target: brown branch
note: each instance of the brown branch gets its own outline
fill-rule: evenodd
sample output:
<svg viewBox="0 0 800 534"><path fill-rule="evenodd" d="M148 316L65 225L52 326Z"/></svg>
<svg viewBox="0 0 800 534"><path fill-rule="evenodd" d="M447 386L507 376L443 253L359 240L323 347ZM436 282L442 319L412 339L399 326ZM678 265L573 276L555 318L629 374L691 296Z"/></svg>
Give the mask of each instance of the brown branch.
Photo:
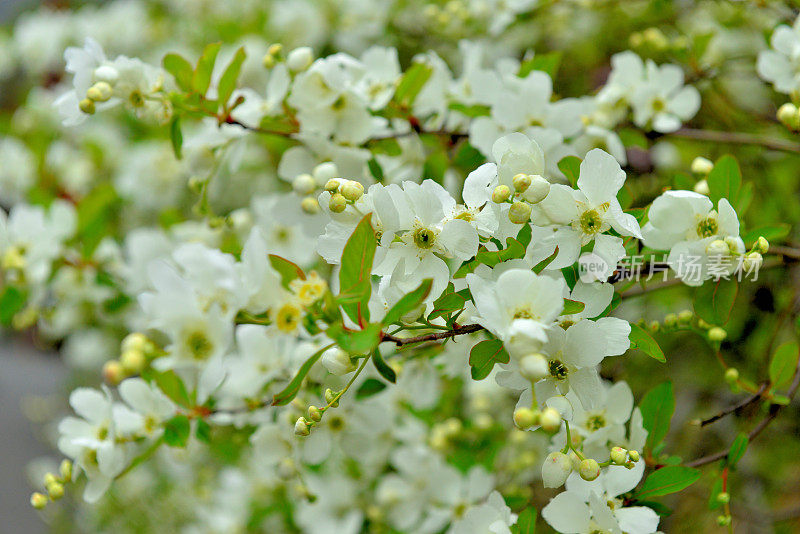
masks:
<svg viewBox="0 0 800 534"><path fill-rule="evenodd" d="M735 405L724 410L715 415L700 422L701 427L712 423L730 414L738 414L746 407L762 399L763 397L763 393L768 389L769 383L764 381L755 393Z"/></svg>
<svg viewBox="0 0 800 534"><path fill-rule="evenodd" d="M800 144L779 139L773 139L754 134L739 132L735 132L708 130L688 128L682 128L667 135L671 136L702 141L761 146L768 149L794 153L800 153Z"/></svg>
<svg viewBox="0 0 800 534"><path fill-rule="evenodd" d="M443 331L407 338L402 338L389 334L383 334L382 341L392 342L399 346L429 341L433 341L450 338L460 335L472 333L479 331L484 330L484 327L478 324L468 324L470 325L456 326L451 330Z"/></svg>

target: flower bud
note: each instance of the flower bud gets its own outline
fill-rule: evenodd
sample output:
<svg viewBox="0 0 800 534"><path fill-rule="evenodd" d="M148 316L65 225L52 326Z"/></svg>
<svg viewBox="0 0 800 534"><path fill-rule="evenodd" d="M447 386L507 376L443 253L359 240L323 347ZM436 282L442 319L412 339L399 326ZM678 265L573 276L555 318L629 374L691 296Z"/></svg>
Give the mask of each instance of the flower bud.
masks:
<svg viewBox="0 0 800 534"><path fill-rule="evenodd" d="M113 89L109 83L102 81L96 83L87 90L86 97L95 102L105 102L109 100L113 94Z"/></svg>
<svg viewBox="0 0 800 534"><path fill-rule="evenodd" d="M800 127L800 110L792 103L785 103L779 107L776 115L778 120L785 126L791 130L798 130Z"/></svg>
<svg viewBox="0 0 800 534"><path fill-rule="evenodd" d="M702 179L697 182L693 188L694 192L704 195L708 196L710 193L710 188L706 179Z"/></svg>
<svg viewBox="0 0 800 534"><path fill-rule="evenodd" d="M742 264L743 271L750 273L758 271L763 263L763 258L761 254L757 252L751 252L744 256Z"/></svg>
<svg viewBox="0 0 800 534"><path fill-rule="evenodd" d="M309 215L314 215L320 212L320 206L318 200L313 197L309 196L302 199L301 204L301 208L303 212Z"/></svg>
<svg viewBox="0 0 800 534"><path fill-rule="evenodd" d="M48 498L43 494L38 492L34 492L31 496L30 501L32 507L39 510L45 508L48 502Z"/></svg>
<svg viewBox="0 0 800 534"><path fill-rule="evenodd" d="M672 313L668 313L664 318L664 322L663 320L665 326L671 328L676 326L678 322L678 318L676 314Z"/></svg>
<svg viewBox="0 0 800 534"><path fill-rule="evenodd" d="M328 180L327 180L324 186L324 190L333 193L337 192L340 186L340 181L336 179L330 179Z"/></svg>
<svg viewBox="0 0 800 534"><path fill-rule="evenodd" d="M352 361L350 355L341 349L336 347L324 351L321 360L322 365L332 374L339 376L342 376L355 370L356 366Z"/></svg>
<svg viewBox="0 0 800 534"><path fill-rule="evenodd" d="M359 199L364 193L364 187L361 183L356 181L348 180L341 186L340 191L345 198L350 201L355 201Z"/></svg>
<svg viewBox="0 0 800 534"><path fill-rule="evenodd" d="M509 187L505 185L498 185L494 190L491 197L493 202L498 203L502 203L508 200L511 196L511 192Z"/></svg>
<svg viewBox="0 0 800 534"><path fill-rule="evenodd" d="M725 241L720 239L716 239L709 244L706 248L706 253L710 256L726 256L730 254L730 248Z"/></svg>
<svg viewBox="0 0 800 534"><path fill-rule="evenodd" d="M679 323L687 324L692 321L692 320L694 316L693 312L690 310L682 310L682 311L678 313L678 319Z"/></svg>
<svg viewBox="0 0 800 534"><path fill-rule="evenodd" d="M761 254L766 254L769 249L769 243L765 237L760 236L757 241L754 247L754 251L758 252Z"/></svg>
<svg viewBox="0 0 800 534"><path fill-rule="evenodd" d="M120 363L126 374L139 374L146 367L147 360L144 354L141 350L131 349L124 351L120 357Z"/></svg>
<svg viewBox="0 0 800 534"><path fill-rule="evenodd" d="M63 497L64 493L64 485L56 481L54 481L49 484L47 484L46 488L49 496L51 500L58 500Z"/></svg>
<svg viewBox="0 0 800 534"><path fill-rule="evenodd" d="M737 369L733 367L729 367L726 371L724 376L727 383L732 384L737 382L739 378L739 373Z"/></svg>
<svg viewBox="0 0 800 534"><path fill-rule="evenodd" d="M322 414L321 410L317 407L313 405L308 407L308 415L311 420L315 422L319 422L322 418Z"/></svg>
<svg viewBox="0 0 800 534"><path fill-rule="evenodd" d="M539 423L544 431L551 434L557 432L561 426L562 418L558 411L551 407L546 407L541 413Z"/></svg>
<svg viewBox="0 0 800 534"><path fill-rule="evenodd" d="M262 64L265 68L270 69L274 67L276 63L276 59L275 58L272 54L268 53L263 57L262 62Z"/></svg>
<svg viewBox="0 0 800 534"><path fill-rule="evenodd" d="M104 65L99 67L95 70L93 74L93 78L95 82L105 82L112 86L116 83L119 78L119 73L117 69L109 65Z"/></svg>
<svg viewBox="0 0 800 534"><path fill-rule="evenodd" d="M729 493L725 492L720 492L716 497L717 502L721 503L722 504L726 504L730 502L730 497Z"/></svg>
<svg viewBox="0 0 800 534"><path fill-rule="evenodd" d="M582 460L578 456L574 450L570 449L567 454L570 460L573 471L578 471L580 468L580 464Z"/></svg>
<svg viewBox="0 0 800 534"><path fill-rule="evenodd" d="M347 205L347 201L345 197L340 193L335 193L330 197L329 204L329 208L331 212L336 213L341 213L346 209Z"/></svg>
<svg viewBox="0 0 800 534"><path fill-rule="evenodd" d="M727 336L727 332L723 328L719 327L712 327L708 332L708 336L710 341L718 343L724 340Z"/></svg>
<svg viewBox="0 0 800 534"><path fill-rule="evenodd" d="M537 413L532 410L531 408L521 407L515 410L513 414L513 419L516 426L522 430L526 430L535 425L537 420Z"/></svg>
<svg viewBox="0 0 800 534"><path fill-rule="evenodd" d="M548 361L541 353L534 353L523 357L520 361L519 368L521 375L526 379L532 382L536 382L544 378L549 375Z"/></svg>
<svg viewBox="0 0 800 534"><path fill-rule="evenodd" d="M716 521L719 526L726 526L730 525L732 519L730 515L721 515L717 517Z"/></svg>
<svg viewBox="0 0 800 534"><path fill-rule="evenodd" d="M314 192L317 187L317 182L311 174L304 173L297 176L292 183L292 187L295 192L300 195L308 195Z"/></svg>
<svg viewBox="0 0 800 534"><path fill-rule="evenodd" d="M628 451L621 447L616 446L611 449L610 456L611 461L615 464L619 465L623 465L627 461Z"/></svg>
<svg viewBox="0 0 800 534"><path fill-rule="evenodd" d="M91 115L95 113L96 110L94 101L88 98L85 98L79 102L79 108L83 113Z"/></svg>
<svg viewBox="0 0 800 534"><path fill-rule="evenodd" d="M309 425L304 417L299 417L295 424L294 433L299 436L307 436L310 434Z"/></svg>
<svg viewBox="0 0 800 534"><path fill-rule="evenodd" d="M624 465L625 468L631 470L629 469L633 469L635 466L635 462L631 460L628 460Z"/></svg>
<svg viewBox="0 0 800 534"><path fill-rule="evenodd" d="M63 459L59 467L59 473L62 479L66 481L71 480L73 471L73 467L72 462L68 459Z"/></svg>
<svg viewBox="0 0 800 534"><path fill-rule="evenodd" d="M123 368L119 361L115 360L112 360L105 363L102 370L103 379L110 385L117 385L126 376Z"/></svg>
<svg viewBox="0 0 800 534"><path fill-rule="evenodd" d="M338 407L339 403L337 399L335 401L337 393L333 392L329 387L325 391L324 395L326 403L332 407Z"/></svg>
<svg viewBox="0 0 800 534"><path fill-rule="evenodd" d="M318 164L312 171L312 174L318 183L324 183L338 176L339 174L338 168L336 164L330 161Z"/></svg>
<svg viewBox="0 0 800 534"><path fill-rule="evenodd" d="M598 478L600 474L600 467L597 461L591 458L587 458L582 461L580 465L579 472L581 478L587 481L592 481Z"/></svg>
<svg viewBox="0 0 800 534"><path fill-rule="evenodd" d="M288 54L286 62L289 69L294 72L302 71L308 68L313 61L313 50L309 47L301 47L293 50Z"/></svg>
<svg viewBox="0 0 800 534"><path fill-rule="evenodd" d="M508 215L511 222L517 224L523 224L529 221L532 209L529 203L521 201L515 201L510 207Z"/></svg>
<svg viewBox="0 0 800 534"><path fill-rule="evenodd" d="M556 451L549 454L544 461L542 468L542 480L544 487L553 488L561 487L566 481L572 471L572 463L567 455L560 451Z"/></svg>
<svg viewBox="0 0 800 534"><path fill-rule="evenodd" d="M268 49L268 53L274 56L280 55L283 49L283 45L279 43L275 43L270 45Z"/></svg>
<svg viewBox="0 0 800 534"><path fill-rule="evenodd" d="M56 475L50 472L49 472L45 474L44 479L44 486L46 487L51 484L59 482L58 481Z"/></svg>
<svg viewBox="0 0 800 534"><path fill-rule="evenodd" d="M525 199L534 204L538 203L545 199L549 193L550 189L550 183L543 177L539 175L533 175L531 183L525 194Z"/></svg>
<svg viewBox="0 0 800 534"><path fill-rule="evenodd" d="M629 450L628 453L629 458L634 462L638 462L640 459L640 455L638 451L636 450Z"/></svg>
<svg viewBox="0 0 800 534"><path fill-rule="evenodd" d="M527 190L530 186L532 182L532 177L529 175L523 173L519 173L513 177L513 184L515 191L521 193Z"/></svg>
<svg viewBox="0 0 800 534"><path fill-rule="evenodd" d="M706 175L710 173L713 168L714 164L708 159L704 157L695 157L691 164L691 171L696 174L701 175Z"/></svg>

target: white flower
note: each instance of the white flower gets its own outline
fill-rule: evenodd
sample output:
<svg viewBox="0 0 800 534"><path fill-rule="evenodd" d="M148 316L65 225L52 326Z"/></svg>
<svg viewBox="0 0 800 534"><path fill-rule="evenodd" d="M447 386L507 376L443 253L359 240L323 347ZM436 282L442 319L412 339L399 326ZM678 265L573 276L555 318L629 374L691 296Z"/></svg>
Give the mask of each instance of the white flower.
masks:
<svg viewBox="0 0 800 534"><path fill-rule="evenodd" d="M644 245L659 250L669 250L668 264L687 285L700 285L709 277L730 275L738 266L738 260L745 251L745 246L739 235L739 223L737 215L727 199L719 199L718 210L713 210L713 204L709 198L701 194L688 191L668 191L655 199L648 212L649 221L642 229Z"/></svg>
<svg viewBox="0 0 800 534"><path fill-rule="evenodd" d="M549 195L536 207L532 218L534 225L552 227L551 243L559 247L558 257L553 262L560 266L572 265L578 258L582 246L594 241L593 254L602 260L601 268L596 274L599 279L610 276L616 268L617 263L625 254L622 238L605 234L611 228L623 236L641 237L639 225L634 217L623 212L617 198L617 194L624 184L626 176L614 157L599 149L592 149L581 164L577 191L565 185L555 184L551 186Z"/></svg>
<svg viewBox="0 0 800 534"><path fill-rule="evenodd" d="M511 534L510 526L516 523L517 517L506 504L501 494L494 490L489 496L485 503L471 507L465 512L464 516L456 521L449 530L448 534L471 534L476 533Z"/></svg>
<svg viewBox="0 0 800 534"><path fill-rule="evenodd" d="M771 50L767 50L759 52L756 69L760 77L772 83L777 92L788 94L800 88L800 18L797 18L792 27L781 25L775 29L770 39Z"/></svg>
<svg viewBox="0 0 800 534"><path fill-rule="evenodd" d="M155 384L150 384L139 378L129 378L120 383L118 388L121 398L136 412L141 415L141 427L138 431L155 438L163 431L161 424L176 414L176 407L172 401L161 392Z"/></svg>
<svg viewBox="0 0 800 534"><path fill-rule="evenodd" d="M684 86L684 75L682 69L676 65L664 65L658 66L649 59L646 65L646 83L637 88L631 98L634 116L634 123L641 128L649 125L656 131L664 133L672 132L680 128L682 123L692 118L700 108L700 96L698 90L691 86Z"/></svg>
<svg viewBox="0 0 800 534"><path fill-rule="evenodd" d="M520 350L524 347L535 347L548 340L548 328L553 324L563 308L563 282L549 277L539 276L527 269L510 269L497 276L496 281L471 273L466 277L478 314L475 320L504 342Z"/></svg>

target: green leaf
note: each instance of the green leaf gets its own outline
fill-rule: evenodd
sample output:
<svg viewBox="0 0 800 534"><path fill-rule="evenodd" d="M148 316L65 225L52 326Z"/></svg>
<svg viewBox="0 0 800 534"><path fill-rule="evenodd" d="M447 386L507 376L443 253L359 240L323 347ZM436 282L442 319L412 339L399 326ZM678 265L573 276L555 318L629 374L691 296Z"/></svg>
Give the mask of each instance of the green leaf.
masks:
<svg viewBox="0 0 800 534"><path fill-rule="evenodd" d="M658 445L663 441L669 429L671 420L675 407L675 402L673 392L673 385L669 380L660 384L648 392L642 399L640 403L640 408L643 420L643 426L648 432L646 447L652 451Z"/></svg>
<svg viewBox="0 0 800 534"><path fill-rule="evenodd" d="M727 458L727 464L733 469L745 453L748 446L749 440L748 435L744 433L739 433L730 447Z"/></svg>
<svg viewBox="0 0 800 534"><path fill-rule="evenodd" d="M536 528L537 510L533 507L528 507L518 515L517 522L511 528L513 534L535 534Z"/></svg>
<svg viewBox="0 0 800 534"><path fill-rule="evenodd" d="M558 167L567 178L572 186L576 188L577 181L579 177L580 169L581 159L575 156L568 156L558 161Z"/></svg>
<svg viewBox="0 0 800 534"><path fill-rule="evenodd" d="M305 274L301 268L292 262L274 254L269 254L269 260L271 265L278 273L281 277L282 284L285 288L289 288L290 282L298 278L305 281L306 277Z"/></svg>
<svg viewBox="0 0 800 534"><path fill-rule="evenodd" d="M482 380L488 376L496 363L507 363L511 360L508 353L504 348L503 344L500 340L494 339L480 341L470 351L469 363L471 367L471 375L474 380Z"/></svg>
<svg viewBox="0 0 800 534"><path fill-rule="evenodd" d="M402 106L410 107L425 84L433 73L433 69L429 65L422 63L415 63L406 71L397 87L394 97L396 102Z"/></svg>
<svg viewBox="0 0 800 534"><path fill-rule="evenodd" d="M537 274L540 274L558 255L560 247L556 246L554 251L552 254L535 265L532 270ZM530 225L526 225L526 226L530 228Z"/></svg>
<svg viewBox="0 0 800 534"><path fill-rule="evenodd" d="M432 285L432 279L424 279L420 286L410 293L404 296L387 312L382 321L383 325L389 325L400 322L401 318L407 314L417 309L425 300L429 295Z"/></svg>
<svg viewBox="0 0 800 534"><path fill-rule="evenodd" d="M630 324L631 330L629 337L632 347L638 349L655 359L663 363L667 361L661 348L655 340L647 331L637 324L632 323Z"/></svg>
<svg viewBox="0 0 800 534"><path fill-rule="evenodd" d="M24 308L27 298L27 292L21 290L12 286L6 286L0 296L0 323L6 326L10 326L15 315Z"/></svg>
<svg viewBox="0 0 800 534"><path fill-rule="evenodd" d="M534 57L524 61L521 65L518 75L521 79L527 77L530 72L535 71L542 71L547 73L551 78L555 78L562 56L560 50L547 53L534 55Z"/></svg>
<svg viewBox="0 0 800 534"><path fill-rule="evenodd" d="M564 298L564 308L561 315L570 315L574 314L579 313L585 308L585 304L581 302Z"/></svg>
<svg viewBox="0 0 800 534"><path fill-rule="evenodd" d="M372 360L374 365L378 371L380 375L390 383L396 383L396 374L394 370L387 364L376 347L372 352Z"/></svg>
<svg viewBox="0 0 800 534"><path fill-rule="evenodd" d="M699 470L690 467L682 466L666 466L651 473L645 481L643 485L635 495L636 499L643 499L656 497L671 494L682 490L694 483L700 478L701 474Z"/></svg>
<svg viewBox="0 0 800 534"><path fill-rule="evenodd" d="M450 292L444 294L433 302L433 309L428 316L428 321L431 321L439 317L447 316L464 308L467 299L465 299L459 292Z"/></svg>
<svg viewBox="0 0 800 534"><path fill-rule="evenodd" d="M385 383L375 378L367 378L357 390L355 394L356 399L361 399L372 396L382 391L387 387Z"/></svg>
<svg viewBox="0 0 800 534"><path fill-rule="evenodd" d="M170 123L170 137L171 143L175 157L179 160L182 159L182 146L183 140L180 122L180 117L176 115Z"/></svg>
<svg viewBox="0 0 800 534"><path fill-rule="evenodd" d="M722 491L722 487L723 483L721 477L717 477L715 481L709 496L708 505L708 509L713 510L719 508L723 504L718 500L718 496Z"/></svg>
<svg viewBox="0 0 800 534"><path fill-rule="evenodd" d="M152 379L160 390L169 398L181 407L188 408L192 407L192 401L182 380L174 371L170 370L162 372L153 372Z"/></svg>
<svg viewBox="0 0 800 534"><path fill-rule="evenodd" d="M190 62L178 54L174 53L168 53L163 57L162 64L164 69L172 75L180 89L186 92L192 92L193 69Z"/></svg>
<svg viewBox="0 0 800 534"><path fill-rule="evenodd" d="M233 57L223 73L220 79L218 87L218 100L223 107L226 105L230 97L236 86L243 62L246 58L244 47L240 47L235 53Z"/></svg>
<svg viewBox="0 0 800 534"><path fill-rule="evenodd" d="M625 147L636 147L646 151L649 147L649 144L647 138L641 130L630 128L623 128L618 133L620 139Z"/></svg>
<svg viewBox="0 0 800 534"><path fill-rule="evenodd" d="M467 105L457 102L453 102L448 105L448 109L461 113L469 117L473 118L481 116L489 116L491 108L489 106L477 104L471 105Z"/></svg>
<svg viewBox="0 0 800 534"><path fill-rule="evenodd" d="M368 324L363 330L345 330L341 324L333 325L326 330L326 334L332 339L345 351L355 354L367 354L380 343L381 323Z"/></svg>
<svg viewBox="0 0 800 534"><path fill-rule="evenodd" d="M769 377L773 388L781 388L790 382L797 368L798 362L800 355L800 348L796 342L787 342L778 347L773 355L769 365Z"/></svg>
<svg viewBox="0 0 800 534"><path fill-rule="evenodd" d="M345 304L343 308L347 314L354 322L359 323L369 320L368 304L371 293L371 271L377 244L376 236L370 222L372 213L368 213L359 223L345 245L343 252L339 274L340 292L351 293L355 291L360 291L361 297L357 303Z"/></svg>
<svg viewBox="0 0 800 534"><path fill-rule="evenodd" d="M286 387L281 391L273 396L272 406L281 406L290 403L295 397L299 391L306 376L315 363L317 362L325 351L330 348L330 345L321 349L309 357L304 363Z"/></svg>
<svg viewBox="0 0 800 534"><path fill-rule="evenodd" d="M746 232L742 234L742 238L745 243L754 243L761 235L771 243L783 241L789 234L791 229L791 225L784 223L778 223L778 224L766 226L762 226Z"/></svg>
<svg viewBox="0 0 800 534"><path fill-rule="evenodd" d="M734 279L728 280L721 279L717 281L710 280L695 290L694 305L694 309L697 316L710 324L723 326L728 320L738 291L738 283Z"/></svg>
<svg viewBox="0 0 800 534"><path fill-rule="evenodd" d="M200 441L206 443L210 443L211 439L211 426L205 420L199 419L197 422L195 432L195 437Z"/></svg>
<svg viewBox="0 0 800 534"><path fill-rule="evenodd" d="M177 415L165 422L164 427L164 432L163 437L166 444L172 447L184 447L187 445L190 433L190 421L186 415Z"/></svg>
<svg viewBox="0 0 800 534"><path fill-rule="evenodd" d="M194 91L201 95L205 95L210 85L211 78L217 55L221 46L221 42L215 42L207 45L198 61L197 65L194 71L192 79L192 87Z"/></svg>
<svg viewBox="0 0 800 534"><path fill-rule="evenodd" d="M710 193L709 196L714 204L716 205L721 198L726 198L736 209L739 204L739 197L742 180L741 172L738 164L735 158L730 155L725 155L718 159L707 179Z"/></svg>
<svg viewBox="0 0 800 534"><path fill-rule="evenodd" d="M111 234L113 223L118 213L117 207L120 200L111 183L101 183L78 203L77 209L78 227L78 235L86 256L90 255L103 238Z"/></svg>

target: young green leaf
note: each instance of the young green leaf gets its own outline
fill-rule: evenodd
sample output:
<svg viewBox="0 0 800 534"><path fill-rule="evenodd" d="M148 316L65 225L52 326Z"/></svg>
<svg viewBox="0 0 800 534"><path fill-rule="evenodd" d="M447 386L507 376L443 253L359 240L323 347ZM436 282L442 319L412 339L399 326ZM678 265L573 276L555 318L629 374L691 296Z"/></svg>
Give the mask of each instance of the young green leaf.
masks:
<svg viewBox="0 0 800 534"><path fill-rule="evenodd" d="M536 508L532 507L528 507L518 515L516 524L511 527L512 533L515 534L535 534L537 514Z"/></svg>
<svg viewBox="0 0 800 534"><path fill-rule="evenodd" d="M642 415L644 428L648 431L646 446L648 449L652 450L663 441L669 429L671 420L675 407L675 402L673 392L673 385L669 380L660 384L648 392L642 399L640 403L640 408Z"/></svg>
<svg viewBox="0 0 800 534"><path fill-rule="evenodd" d="M184 447L187 445L190 433L190 421L186 415L177 415L165 422L164 427L164 442L171 447Z"/></svg>
<svg viewBox="0 0 800 534"><path fill-rule="evenodd" d="M721 198L726 198L736 208L738 208L742 178L739 166L735 158L730 155L725 155L718 159L707 179L710 193L709 196L716 205Z"/></svg>
<svg viewBox="0 0 800 534"><path fill-rule="evenodd" d="M432 286L432 279L425 279L420 286L410 293L402 297L386 314L382 322L386 326L399 322L402 317L418 308L422 304L429 294Z"/></svg>
<svg viewBox="0 0 800 534"><path fill-rule="evenodd" d="M162 64L164 69L172 75L180 89L186 92L192 92L192 87L193 69L190 62L178 54L174 53L168 53L163 57Z"/></svg>
<svg viewBox="0 0 800 534"><path fill-rule="evenodd" d="M395 383L397 378L395 372L385 361L376 347L372 352L372 360L374 365L378 371L380 375L390 383Z"/></svg>
<svg viewBox="0 0 800 534"><path fill-rule="evenodd" d="M581 302L564 298L564 308L561 315L570 315L574 314L579 313L585 308L585 304Z"/></svg>
<svg viewBox="0 0 800 534"><path fill-rule="evenodd" d="M162 392L175 403L184 408L190 408L192 405L191 399L183 382L179 376L172 370L161 372L154 372L151 377L155 383Z"/></svg>
<svg viewBox="0 0 800 534"><path fill-rule="evenodd" d="M376 237L370 221L372 213L368 213L359 223L345 245L343 252L339 274L340 291L344 293L352 293L357 290L361 293L361 298L354 303L342 305L345 312L356 323L369 320L368 304L371 293L371 271L377 244Z"/></svg>
<svg viewBox="0 0 800 534"><path fill-rule="evenodd" d="M363 399L374 395L382 391L387 387L385 383L375 378L368 378L358 388L355 394L356 399Z"/></svg>
<svg viewBox="0 0 800 534"><path fill-rule="evenodd" d="M787 342L778 347L773 355L769 365L769 377L773 388L781 388L790 382L797 368L800 355L800 348L796 342Z"/></svg>
<svg viewBox="0 0 800 534"><path fill-rule="evenodd" d="M558 161L558 168L567 178L572 186L575 187L579 176L581 159L575 156L568 156Z"/></svg>
<svg viewBox="0 0 800 534"><path fill-rule="evenodd" d="M215 42L207 45L198 61L197 65L194 71L192 81L192 87L194 91L201 95L205 95L210 85L211 78L217 55L221 46L221 42Z"/></svg>
<svg viewBox="0 0 800 534"><path fill-rule="evenodd" d="M180 123L180 116L175 116L170 124L170 137L171 143L175 157L179 160L182 159L182 145L183 141Z"/></svg>
<svg viewBox="0 0 800 534"><path fill-rule="evenodd" d="M742 458L746 451L749 441L748 435L744 433L739 433L730 447L727 458L727 464L733 469L741 458Z"/></svg>
<svg viewBox="0 0 800 534"><path fill-rule="evenodd" d="M367 324L363 330L346 330L339 324L333 325L325 332L329 337L337 342L342 349L353 354L367 354L375 348L380 342L381 323Z"/></svg>
<svg viewBox="0 0 800 534"><path fill-rule="evenodd" d="M286 387L278 393L273 396L272 406L281 406L290 403L295 397L299 391L304 379L312 367L320 358L325 351L331 347L330 345L319 350L307 359Z"/></svg>
<svg viewBox="0 0 800 534"><path fill-rule="evenodd" d="M231 95L235 88L241 69L243 63L246 58L244 47L240 47L236 52L220 78L218 89L218 100L221 106L225 107Z"/></svg>
<svg viewBox="0 0 800 534"><path fill-rule="evenodd" d="M551 78L555 78L562 56L562 52L558 51L554 51L549 53L537 54L522 63L518 75L521 79L527 77L530 72L535 71L542 71L547 73Z"/></svg>
<svg viewBox="0 0 800 534"><path fill-rule="evenodd" d="M488 376L496 363L509 363L510 357L503 345L502 341L495 339L489 339L477 343L470 351L469 363L471 367L471 375L474 380L482 380Z"/></svg>
<svg viewBox="0 0 800 534"><path fill-rule="evenodd" d="M665 356L659 345L651 335L639 325L632 323L630 324L631 330L629 336L631 347L640 350L655 359L661 362L666 362Z"/></svg>
<svg viewBox="0 0 800 534"><path fill-rule="evenodd" d="M638 499L646 499L671 494L682 490L694 483L700 478L701 472L694 468L683 466L666 466L651 473L642 486L634 496Z"/></svg>
<svg viewBox="0 0 800 534"><path fill-rule="evenodd" d="M305 274L301 268L292 262L274 254L269 254L269 260L271 265L278 273L281 277L281 282L284 287L288 288L291 281L298 278L305 281L306 277Z"/></svg>
<svg viewBox="0 0 800 534"><path fill-rule="evenodd" d="M710 324L722 326L728 321L738 292L738 284L736 280L727 280L721 279L717 281L710 280L695 290L694 305L694 309L697 316Z"/></svg>
<svg viewBox="0 0 800 534"><path fill-rule="evenodd" d="M396 102L402 106L410 107L425 84L433 73L433 69L429 65L422 63L415 63L408 69L407 69L396 89L394 97Z"/></svg>
<svg viewBox="0 0 800 534"><path fill-rule="evenodd" d="M0 296L0 323L6 326L10 326L15 315L24 308L27 298L27 292L19 289L13 286L6 286L3 290Z"/></svg>

